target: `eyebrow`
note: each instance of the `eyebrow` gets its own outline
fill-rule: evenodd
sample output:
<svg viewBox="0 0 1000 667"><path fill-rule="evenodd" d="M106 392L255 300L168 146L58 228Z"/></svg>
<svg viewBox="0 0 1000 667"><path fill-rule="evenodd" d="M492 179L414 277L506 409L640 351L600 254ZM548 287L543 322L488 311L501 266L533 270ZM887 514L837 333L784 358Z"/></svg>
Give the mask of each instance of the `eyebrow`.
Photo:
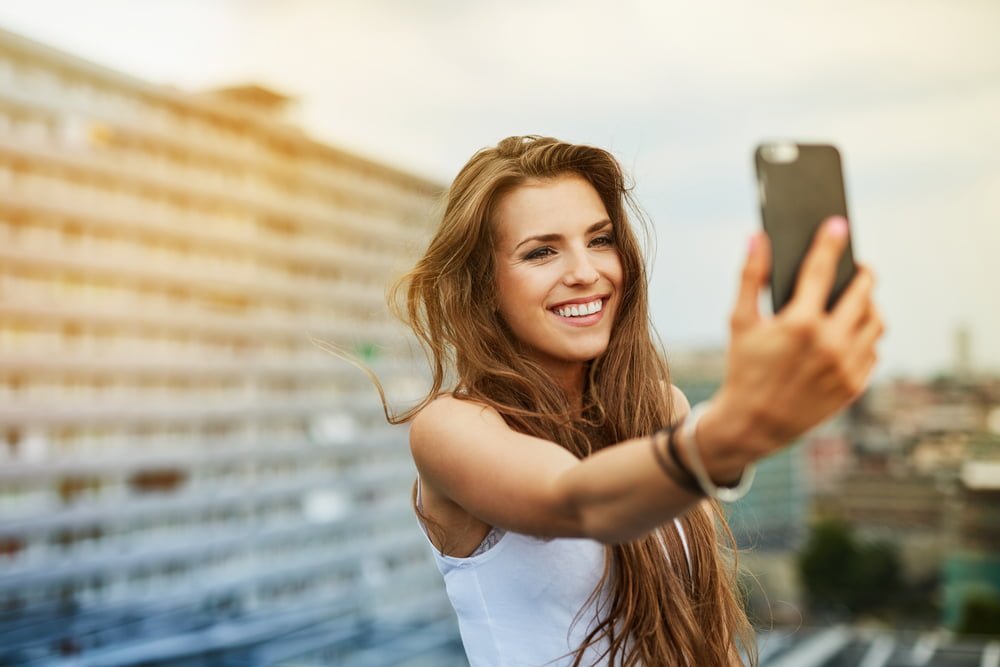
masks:
<svg viewBox="0 0 1000 667"><path fill-rule="evenodd" d="M538 241L549 242L559 240L563 237L559 234L544 234L525 238L514 247L515 252L520 246L531 241ZM609 219L605 219L591 225L586 231L586 235L600 230L605 227L612 225L612 221Z"/></svg>

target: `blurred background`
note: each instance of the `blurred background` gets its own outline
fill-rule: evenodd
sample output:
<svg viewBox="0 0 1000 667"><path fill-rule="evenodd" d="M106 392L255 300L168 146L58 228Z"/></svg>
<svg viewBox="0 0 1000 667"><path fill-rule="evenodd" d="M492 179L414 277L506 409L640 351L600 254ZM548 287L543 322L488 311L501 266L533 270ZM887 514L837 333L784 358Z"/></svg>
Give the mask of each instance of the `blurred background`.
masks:
<svg viewBox="0 0 1000 667"><path fill-rule="evenodd" d="M764 666L1000 665L1000 199L1000 5L990 2L719 2L525 3L178 0L167 2L12 0L0 5L0 665L465 665L454 617L409 504L414 473L403 428L388 428L374 388L362 372L322 350L321 340L353 353L381 375L393 407L406 407L427 387L422 354L385 308L385 287L420 254L440 216L440 194L472 153L511 134L542 134L606 147L621 160L656 234L651 291L654 318L675 378L692 403L711 396L722 382L728 318L748 237L759 225L751 156L758 141L781 138L835 143L844 158L855 255L879 276L876 296L888 325L873 383L860 401L761 466L755 488L731 513Z"/></svg>

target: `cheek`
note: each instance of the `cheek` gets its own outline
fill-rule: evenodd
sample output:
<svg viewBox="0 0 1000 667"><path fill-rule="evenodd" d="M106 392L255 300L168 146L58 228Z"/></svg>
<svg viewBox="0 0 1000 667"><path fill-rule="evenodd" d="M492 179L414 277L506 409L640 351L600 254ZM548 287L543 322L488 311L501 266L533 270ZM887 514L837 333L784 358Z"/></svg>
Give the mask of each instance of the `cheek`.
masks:
<svg viewBox="0 0 1000 667"><path fill-rule="evenodd" d="M520 324L535 321L541 313L549 291L547 284L541 275L536 272L530 273L524 272L508 271L498 277L497 285L498 289L498 305L502 316L511 327L517 329Z"/></svg>
<svg viewBox="0 0 1000 667"><path fill-rule="evenodd" d="M512 325L511 316L517 311L516 304L517 287L516 282L508 275L501 274L497 276L496 292L497 305L500 315L508 324Z"/></svg>
<svg viewBox="0 0 1000 667"><path fill-rule="evenodd" d="M602 272L605 278L611 285L617 296L612 315L612 319L616 321L625 283L625 271L623 263L617 252L602 266Z"/></svg>
<svg viewBox="0 0 1000 667"><path fill-rule="evenodd" d="M620 256L616 251L610 259L607 274L609 278L614 284L616 288L620 288L623 282L624 270L623 264Z"/></svg>

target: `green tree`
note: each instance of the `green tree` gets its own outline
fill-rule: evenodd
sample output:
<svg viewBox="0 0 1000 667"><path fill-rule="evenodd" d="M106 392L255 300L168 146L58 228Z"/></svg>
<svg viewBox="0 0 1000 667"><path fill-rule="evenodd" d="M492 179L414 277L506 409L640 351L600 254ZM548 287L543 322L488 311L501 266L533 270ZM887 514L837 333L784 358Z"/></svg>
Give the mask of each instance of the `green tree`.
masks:
<svg viewBox="0 0 1000 667"><path fill-rule="evenodd" d="M853 567L853 586L848 606L852 611L859 612L892 607L902 589L901 566L897 548L891 544L883 542L860 545L857 550L857 557Z"/></svg>
<svg viewBox="0 0 1000 667"><path fill-rule="evenodd" d="M812 526L808 540L798 559L800 577L811 607L824 610L846 610L855 613L890 608L902 589L901 568L897 547L888 543L859 544L855 539L851 527L840 520L825 520Z"/></svg>
<svg viewBox="0 0 1000 667"><path fill-rule="evenodd" d="M962 634L987 635L1000 635L1000 596L981 593L968 596L963 602L960 619L957 631Z"/></svg>
<svg viewBox="0 0 1000 667"><path fill-rule="evenodd" d="M846 592L852 585L852 567L846 567L857 560L857 549L849 526L837 520L828 520L812 525L807 543L799 555L798 562L801 580L811 605L823 609L834 609L848 606Z"/></svg>

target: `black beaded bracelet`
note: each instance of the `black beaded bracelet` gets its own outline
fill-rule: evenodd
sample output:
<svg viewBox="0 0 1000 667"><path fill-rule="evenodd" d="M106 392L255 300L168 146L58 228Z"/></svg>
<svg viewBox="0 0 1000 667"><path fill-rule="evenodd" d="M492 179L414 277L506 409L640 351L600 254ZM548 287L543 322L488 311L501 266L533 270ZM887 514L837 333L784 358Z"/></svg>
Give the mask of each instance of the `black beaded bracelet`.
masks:
<svg viewBox="0 0 1000 667"><path fill-rule="evenodd" d="M651 439L651 443L654 456L659 466L668 477L683 489L695 495L702 496L704 493L693 474L680 462L676 454L674 443L674 434L678 427L667 427L656 432ZM657 445L657 441L661 433L666 433L667 439L667 449L675 465L671 465Z"/></svg>
<svg viewBox="0 0 1000 667"><path fill-rule="evenodd" d="M677 450L674 434L680 431L683 423L683 419L676 427L670 429L670 433L667 444L668 452L672 461L685 477L691 480L694 485L698 487L700 493L705 493L698 481L698 479L692 470L679 457Z"/></svg>

